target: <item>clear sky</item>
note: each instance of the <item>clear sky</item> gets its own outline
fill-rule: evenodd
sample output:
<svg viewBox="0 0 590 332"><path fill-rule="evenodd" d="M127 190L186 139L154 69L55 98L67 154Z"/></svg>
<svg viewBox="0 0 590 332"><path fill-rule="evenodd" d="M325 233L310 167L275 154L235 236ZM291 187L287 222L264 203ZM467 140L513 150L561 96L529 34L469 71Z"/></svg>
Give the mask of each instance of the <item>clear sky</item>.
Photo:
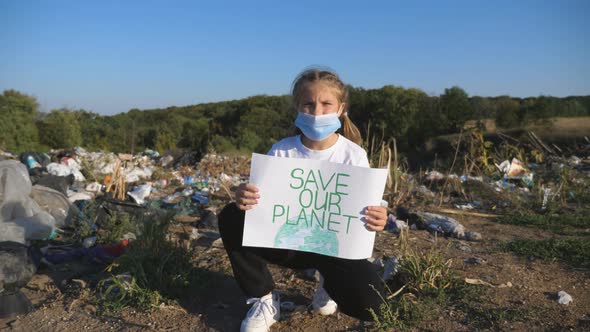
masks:
<svg viewBox="0 0 590 332"><path fill-rule="evenodd" d="M132 108L142 109L237 99L260 94L276 95L288 93L292 79L305 67L316 64L328 66L336 70L347 83L366 88L378 88L388 84L421 89L429 94L437 95L453 85L461 86L470 95L493 96L505 94L519 97L545 95L561 96L590 94L590 0L522 1L418 1L279 1L59 1L0 0L0 90L14 89L37 97L43 111L64 107L81 108L103 114L125 112Z"/></svg>

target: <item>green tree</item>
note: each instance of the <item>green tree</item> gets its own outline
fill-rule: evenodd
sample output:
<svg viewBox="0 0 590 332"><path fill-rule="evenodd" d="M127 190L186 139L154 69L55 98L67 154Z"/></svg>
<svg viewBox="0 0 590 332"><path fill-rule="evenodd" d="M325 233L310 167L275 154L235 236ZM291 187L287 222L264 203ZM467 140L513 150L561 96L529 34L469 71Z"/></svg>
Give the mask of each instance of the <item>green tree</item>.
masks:
<svg viewBox="0 0 590 332"><path fill-rule="evenodd" d="M195 151L206 152L208 144L209 134L209 122L206 118L202 118L192 121L187 121L183 124L182 129L181 139L177 146L184 148L187 148Z"/></svg>
<svg viewBox="0 0 590 332"><path fill-rule="evenodd" d="M444 125L449 132L459 132L463 127L465 121L470 119L474 116L473 107L469 101L468 95L464 90L457 86L445 90L444 94L440 98L441 113L444 117Z"/></svg>
<svg viewBox="0 0 590 332"><path fill-rule="evenodd" d="M41 141L50 147L55 148L71 148L78 146L82 143L82 137L80 124L77 117L77 112L66 109L56 109L58 110L53 110L43 118L40 124L41 132Z"/></svg>
<svg viewBox="0 0 590 332"><path fill-rule="evenodd" d="M35 121L39 114L38 109L38 104L35 98L19 92L15 90L5 90L0 97L0 149L10 150L16 152L21 152L28 149L34 149L38 147L38 131L35 125Z"/></svg>
<svg viewBox="0 0 590 332"><path fill-rule="evenodd" d="M501 96L496 102L497 107L496 118L496 123L498 127L507 128L511 128L519 126L520 122L519 117L520 103L508 96Z"/></svg>

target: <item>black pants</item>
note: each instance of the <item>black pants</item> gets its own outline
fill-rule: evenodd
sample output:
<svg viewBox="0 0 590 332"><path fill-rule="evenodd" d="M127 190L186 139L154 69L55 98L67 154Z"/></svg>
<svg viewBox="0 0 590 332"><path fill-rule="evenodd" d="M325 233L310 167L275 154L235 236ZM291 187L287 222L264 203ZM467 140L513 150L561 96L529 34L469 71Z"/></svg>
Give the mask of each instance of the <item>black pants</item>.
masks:
<svg viewBox="0 0 590 332"><path fill-rule="evenodd" d="M343 313L362 320L369 321L372 317L368 309L372 309L378 314L382 300L378 293L385 294L383 285L375 266L366 260L355 260L345 259L306 252L280 249L250 247L242 246L245 213L232 203L226 206L219 215L219 228L224 246L228 254L237 283L248 297L260 297L266 295L274 289L274 282L266 264L271 263L286 267L299 269L316 268L324 278L324 288L335 302Z"/></svg>

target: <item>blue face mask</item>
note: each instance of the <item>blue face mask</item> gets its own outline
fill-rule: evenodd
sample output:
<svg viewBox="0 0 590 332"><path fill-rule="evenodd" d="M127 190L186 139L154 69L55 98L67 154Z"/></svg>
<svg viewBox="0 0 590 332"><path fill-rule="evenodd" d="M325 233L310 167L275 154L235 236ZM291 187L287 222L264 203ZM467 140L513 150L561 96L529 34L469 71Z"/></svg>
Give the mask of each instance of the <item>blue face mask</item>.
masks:
<svg viewBox="0 0 590 332"><path fill-rule="evenodd" d="M300 129L307 138L314 141L321 141L325 139L335 132L342 126L337 113L333 113L315 116L310 114L299 112L294 124Z"/></svg>

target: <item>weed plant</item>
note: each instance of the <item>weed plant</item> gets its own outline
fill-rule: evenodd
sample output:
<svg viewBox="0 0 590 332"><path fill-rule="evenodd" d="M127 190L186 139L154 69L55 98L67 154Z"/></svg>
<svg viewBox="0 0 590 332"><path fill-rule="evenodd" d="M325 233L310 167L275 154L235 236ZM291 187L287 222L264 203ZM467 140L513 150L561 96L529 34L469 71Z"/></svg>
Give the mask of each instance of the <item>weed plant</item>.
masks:
<svg viewBox="0 0 590 332"><path fill-rule="evenodd" d="M558 260L567 263L573 267L590 269L590 239L586 238L578 238L558 239L554 239L542 240L518 239L501 245L502 249L514 252L521 255L540 258L546 260L556 261Z"/></svg>
<svg viewBox="0 0 590 332"><path fill-rule="evenodd" d="M97 238L97 242L103 244L113 244L121 241L126 233L131 233L138 234L138 225L133 221L131 216L126 213L121 213L115 212L111 215L107 215L105 219L101 224L101 228L99 234Z"/></svg>
<svg viewBox="0 0 590 332"><path fill-rule="evenodd" d="M99 303L104 311L117 310L130 306L145 310L156 308L163 301L177 301L185 298L186 294L194 294L210 284L211 280L204 272L196 269L191 260L191 253L184 248L175 245L166 239L167 230L172 216L168 215L153 218L144 222L140 236L130 244L128 251L107 268L114 274L102 287L107 287ZM128 274L131 280L124 283L116 275Z"/></svg>
<svg viewBox="0 0 590 332"><path fill-rule="evenodd" d="M455 298L454 294L465 295L461 287L462 283L453 272L451 259L446 260L440 251L433 249L423 253L409 247L407 239L408 231L400 233L400 244L401 252L400 265L395 278L405 284L396 294L388 289L390 294L386 298L382 298L383 302L378 313L371 310L376 328L381 331L388 331L392 329L407 329L417 326L427 317L428 313L436 311L438 307Z"/></svg>
<svg viewBox="0 0 590 332"><path fill-rule="evenodd" d="M590 209L584 209L575 211L553 210L548 210L545 214L524 210L501 216L497 220L498 223L511 224L525 227L536 228L547 230L559 235L569 235L586 236L590 235L590 219L588 216Z"/></svg>

